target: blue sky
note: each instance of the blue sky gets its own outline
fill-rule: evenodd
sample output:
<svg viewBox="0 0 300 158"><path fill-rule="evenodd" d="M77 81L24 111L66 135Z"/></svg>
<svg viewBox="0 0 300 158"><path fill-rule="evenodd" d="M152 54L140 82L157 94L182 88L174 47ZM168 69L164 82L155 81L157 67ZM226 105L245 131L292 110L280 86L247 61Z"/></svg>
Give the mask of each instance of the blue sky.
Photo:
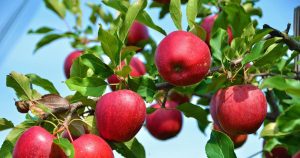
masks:
<svg viewBox="0 0 300 158"><path fill-rule="evenodd" d="M52 81L63 96L71 94L64 83L65 79L63 71L63 64L66 56L73 50L70 46L67 40L60 40L40 50L33 56L33 51L41 36L33 35L27 35L25 31L21 31L18 29L26 30L33 28L37 28L41 26L48 26L58 28L61 30L67 30L65 23L50 11L45 8L44 4L41 4L33 17L25 27L15 27L10 33L15 37L19 36L21 38L12 40L12 43L7 44L3 51L8 55L4 56L1 52L0 69L0 117L4 117L12 121L16 124L20 123L23 119L24 115L17 112L14 103L15 95L13 90L5 86L6 79L6 75L13 71L20 72L24 74L29 73L35 73ZM196 120L184 118L183 128L180 134L176 137L167 141L159 141L154 139L144 128L138 133L137 137L144 146L146 150L147 157L152 158L170 157L177 158L187 157L190 158L205 158L205 145L209 137L210 132L210 128L207 129L206 136L201 133L197 127ZM257 4L263 9L264 16L259 21L260 27L265 23L281 30L285 29L287 23L293 23L293 11L295 7L300 5L300 1L296 0L263 0ZM262 139L254 135L250 135L245 145L236 151L238 158L245 158L261 150L262 146ZM176 30L169 15L162 20L158 21L158 9L152 9L148 11L156 23L164 28L168 33ZM158 42L163 38L162 34L150 29L150 35ZM1 16L10 10L4 6L5 1L1 1ZM0 132L0 142L2 142L9 131ZM90 11L85 7L83 14L86 20L88 18ZM67 17L67 21L73 21L73 18ZM187 26L185 18L184 25ZM21 19L24 21L30 19ZM84 25L88 22L85 20Z"/></svg>

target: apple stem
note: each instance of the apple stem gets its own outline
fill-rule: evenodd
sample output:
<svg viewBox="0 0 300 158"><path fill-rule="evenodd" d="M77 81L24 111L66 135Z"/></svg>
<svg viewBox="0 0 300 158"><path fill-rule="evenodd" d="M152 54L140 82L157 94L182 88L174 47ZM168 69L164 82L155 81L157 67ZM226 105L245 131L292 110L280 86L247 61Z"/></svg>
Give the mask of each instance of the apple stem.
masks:
<svg viewBox="0 0 300 158"><path fill-rule="evenodd" d="M71 141L72 144L73 140L72 136L68 127L65 127Z"/></svg>
<svg viewBox="0 0 300 158"><path fill-rule="evenodd" d="M171 89L166 89L165 92L164 98L162 104L162 106L160 107L165 108L165 105L169 94L169 90Z"/></svg>

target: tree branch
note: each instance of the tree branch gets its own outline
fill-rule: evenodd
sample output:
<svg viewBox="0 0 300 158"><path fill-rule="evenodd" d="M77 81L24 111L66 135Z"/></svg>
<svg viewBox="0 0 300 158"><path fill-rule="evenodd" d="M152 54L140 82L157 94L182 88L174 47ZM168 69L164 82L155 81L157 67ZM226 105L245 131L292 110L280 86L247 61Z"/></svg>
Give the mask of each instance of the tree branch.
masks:
<svg viewBox="0 0 300 158"><path fill-rule="evenodd" d="M269 103L271 110L271 112L267 114L267 117L266 118L271 121L275 121L276 119L279 115L280 114L278 106L275 100L275 98L273 92L269 90L267 90L266 95L267 102Z"/></svg>
<svg viewBox="0 0 300 158"><path fill-rule="evenodd" d="M290 25L292 24L288 24L286 30L282 32L266 24L264 24L263 27L265 29L269 29L273 30L268 34L271 35L267 38L280 37L284 39L282 39L284 43L288 46L290 50L292 50L296 51L300 53L300 42L290 37L289 37L288 33L290 29Z"/></svg>

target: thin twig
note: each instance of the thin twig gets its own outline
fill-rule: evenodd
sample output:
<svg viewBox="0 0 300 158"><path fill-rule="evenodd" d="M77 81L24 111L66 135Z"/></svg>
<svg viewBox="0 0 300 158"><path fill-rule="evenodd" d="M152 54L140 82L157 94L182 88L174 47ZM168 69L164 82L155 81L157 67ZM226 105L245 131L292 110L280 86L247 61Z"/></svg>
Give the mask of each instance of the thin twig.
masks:
<svg viewBox="0 0 300 158"><path fill-rule="evenodd" d="M271 110L271 112L267 114L267 119L271 121L275 121L276 119L279 115L280 114L279 109L274 96L273 92L271 90L267 90L266 94L266 98L270 106Z"/></svg>

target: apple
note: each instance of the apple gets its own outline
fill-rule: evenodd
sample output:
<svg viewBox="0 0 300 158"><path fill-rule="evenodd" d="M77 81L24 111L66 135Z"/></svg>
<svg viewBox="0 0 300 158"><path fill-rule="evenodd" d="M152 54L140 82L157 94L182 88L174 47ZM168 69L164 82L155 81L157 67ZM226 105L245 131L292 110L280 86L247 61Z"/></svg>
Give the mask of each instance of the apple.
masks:
<svg viewBox="0 0 300 158"><path fill-rule="evenodd" d="M267 110L267 102L265 97L262 91L255 86L251 85L236 85L220 90L219 94L217 93L217 101L215 109L215 115L218 122L221 128L227 133L233 135L244 134L248 134L256 132L263 122L266 116Z"/></svg>
<svg viewBox="0 0 300 158"><path fill-rule="evenodd" d="M169 99L173 101L178 103L179 105L190 101L190 97L189 97L186 95L179 93L175 91L172 91L169 96Z"/></svg>
<svg viewBox="0 0 300 158"><path fill-rule="evenodd" d="M66 157L64 153L57 145L53 143L53 139L55 139L56 138L43 128L38 126L33 126L24 132L17 141L14 148L13 153L13 158L28 158L34 156L34 157L43 158L55 158L57 157L64 158Z"/></svg>
<svg viewBox="0 0 300 158"><path fill-rule="evenodd" d="M170 0L153 0L156 2L164 4L169 4L170 2Z"/></svg>
<svg viewBox="0 0 300 158"><path fill-rule="evenodd" d="M238 148L240 147L246 142L247 138L247 134L236 135L232 135L228 134L221 129L218 125L214 123L213 128L214 130L222 132L228 135L234 144L234 148Z"/></svg>
<svg viewBox="0 0 300 158"><path fill-rule="evenodd" d="M77 50L72 52L67 56L66 60L65 58L64 69L65 75L68 79L70 76L71 67L72 65L74 60L80 56L82 55L82 51Z"/></svg>
<svg viewBox="0 0 300 158"><path fill-rule="evenodd" d="M90 158L114 158L114 156L111 148L103 139L98 136L91 134L85 134L81 136L73 142L75 153L75 158L81 158L85 157Z"/></svg>
<svg viewBox="0 0 300 158"><path fill-rule="evenodd" d="M117 142L123 142L128 141L134 137L141 128L146 116L146 106L142 98L136 93L130 90L118 90L104 95L100 98L96 105L95 115L96 119L97 128L101 137L107 140Z"/></svg>
<svg viewBox="0 0 300 158"><path fill-rule="evenodd" d="M286 148L282 147L276 147L272 149L271 153L267 153L265 154L266 158L291 158L293 157L288 154L288 150Z"/></svg>
<svg viewBox="0 0 300 158"><path fill-rule="evenodd" d="M133 57L131 60L129 65L131 69L131 71L129 75L133 77L138 77L144 75L146 72L146 68L144 64L141 60L136 57ZM120 83L120 81L117 76L117 75L114 74L109 77L108 76L108 80L109 84L116 84ZM116 89L116 85L110 85L111 88L114 92ZM124 65L125 67L125 62L122 62L121 65L121 69Z"/></svg>
<svg viewBox="0 0 300 158"><path fill-rule="evenodd" d="M206 32L207 36L206 34L206 43L208 43L209 45L211 35L211 31L212 31L215 20L217 19L218 15L212 15L210 16L209 16L203 19L203 21L201 25ZM232 31L230 27L227 28L228 38L228 43L230 44L233 39Z"/></svg>
<svg viewBox="0 0 300 158"><path fill-rule="evenodd" d="M129 30L127 39L127 43L128 45L132 45L136 46L139 42L149 39L149 36L147 27L137 21L134 21L130 29Z"/></svg>
<svg viewBox="0 0 300 158"><path fill-rule="evenodd" d="M199 82L205 77L209 70L211 63L211 57L209 48L206 43L192 33L183 31L176 31L171 33L162 40L158 46L156 50L155 57L155 63L159 73L163 79L172 84L178 86L186 86L194 84Z"/></svg>
<svg viewBox="0 0 300 158"><path fill-rule="evenodd" d="M171 101L167 101L165 105L166 108L161 108L161 105L159 104L152 105L151 107L156 108L156 111L146 116L146 126L149 132L156 138L160 140L165 140L176 136L180 131L182 127L182 115L180 111L175 109L178 104L175 102Z"/></svg>

